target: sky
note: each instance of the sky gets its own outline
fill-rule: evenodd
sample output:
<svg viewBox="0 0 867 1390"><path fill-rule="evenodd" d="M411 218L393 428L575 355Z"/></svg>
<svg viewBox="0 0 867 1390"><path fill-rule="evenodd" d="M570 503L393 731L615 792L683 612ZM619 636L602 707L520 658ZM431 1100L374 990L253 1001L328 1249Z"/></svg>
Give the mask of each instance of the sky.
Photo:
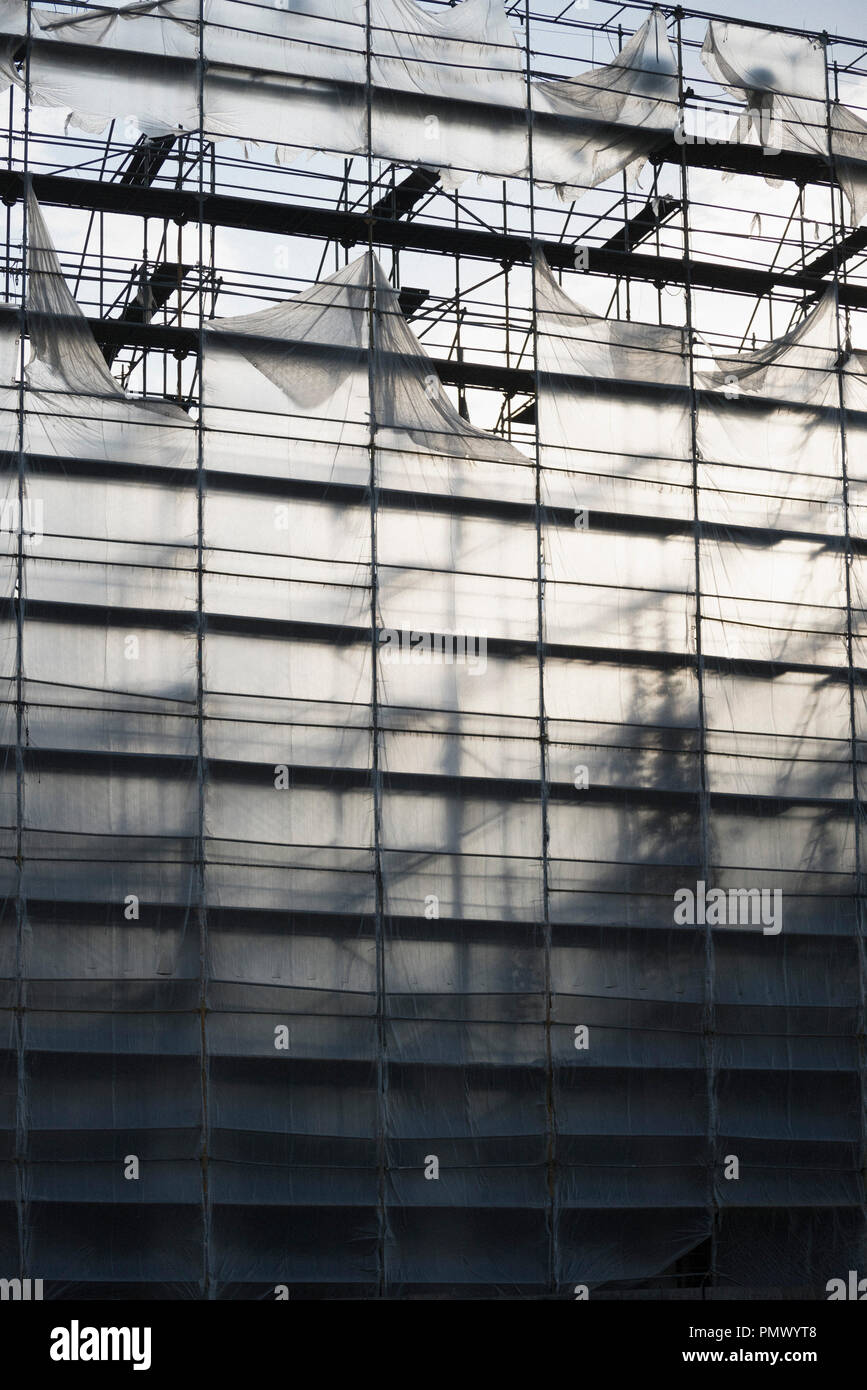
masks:
<svg viewBox="0 0 867 1390"><path fill-rule="evenodd" d="M706 8L709 12L764 23L811 30L826 30L830 34L837 34L848 37L857 37L867 33L867 10L862 0L827 0L819 6L814 0L766 0L762 3L752 3L748 0L715 0L705 6L695 6L699 9Z"/></svg>
<svg viewBox="0 0 867 1390"><path fill-rule="evenodd" d="M824 0L821 5L813 0L738 0L707 0L706 4L697 4L686 8L748 21L816 31L825 30L829 33L849 37L867 36L867 8L863 0ZM617 0L602 3L598 0L590 0L586 17L595 19L614 14L619 7Z"/></svg>

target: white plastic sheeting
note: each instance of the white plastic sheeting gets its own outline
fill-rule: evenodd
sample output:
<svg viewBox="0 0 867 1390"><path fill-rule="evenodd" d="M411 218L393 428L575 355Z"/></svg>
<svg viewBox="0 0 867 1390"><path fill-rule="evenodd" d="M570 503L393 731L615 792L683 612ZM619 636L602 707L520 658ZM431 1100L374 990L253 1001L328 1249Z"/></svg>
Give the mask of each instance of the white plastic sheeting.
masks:
<svg viewBox="0 0 867 1390"><path fill-rule="evenodd" d="M834 158L837 174L849 200L853 222L858 226L867 213L867 121L837 100L828 100L825 50L821 40L714 20L709 23L701 57L710 75L738 99L745 98L748 107L738 124L739 138L756 140L770 150L784 149ZM773 163L769 164L768 177L773 178Z"/></svg>
<svg viewBox="0 0 867 1390"><path fill-rule="evenodd" d="M630 1104L628 1172L607 1190L633 1208L655 1191L662 1209L675 1193L685 1223L631 1211L629 1251L651 1238L659 1269L693 1219L698 1233L706 1200L704 1232L715 1235L708 1266L736 1286L824 1288L820 1272L847 1248L854 1259L864 1247L863 1192L853 1163L864 1136L854 1035L863 985L855 906L857 818L852 811L854 740L863 734L860 628L861 556L849 556L854 595L847 597L847 534L862 535L858 484L865 405L863 363L851 354L842 370L833 293L785 337L759 351L713 362L697 351L692 385L683 331L601 319L572 303L542 263L537 270L540 389L538 416L544 498L575 511L576 523L546 527L545 639L588 649L562 678L556 660L544 662L551 776L562 784L583 764L590 784L571 804L555 796L550 805L552 918L569 923L570 946L554 957L554 988L567 994L572 1015L600 1023L609 1070L589 1094L594 1061L580 1080L581 1103L557 1100L558 1152L579 1134L604 1093ZM769 934L742 926L672 925L672 893L699 880L718 887L781 889L781 931ZM721 1181L722 1154L740 1157L740 1182ZM699 1173L714 1154L713 1198L703 1197ZM594 949L574 923L601 922ZM586 1153L575 1138L575 1160L584 1182ZM849 455L852 481L844 509L844 460ZM698 813L704 779L707 819Z"/></svg>
<svg viewBox="0 0 867 1390"><path fill-rule="evenodd" d="M64 283L38 205L29 198L27 320L31 362L17 383L14 318L3 346L6 415L23 402L23 454L7 431L7 496L24 487L23 527L39 512L43 535L23 544L20 644L12 607L3 632L6 766L3 807L7 905L20 904L24 937L10 910L0 933L4 1009L27 992L25 1037L3 1054L18 1101L5 1136L27 1154L25 1188L4 1198L3 1259L28 1229L26 1258L69 1293L108 1286L131 1296L257 1293L276 1283L366 1294L378 1287L383 1232L378 1185L386 1139L392 1287L468 1284L460 1240L432 1255L430 1222L444 1219L478 1231L480 1255L468 1283L534 1286L545 1277L546 1114L534 1092L543 1022L537 928L541 893L535 604L535 531L479 504L534 492L529 459L464 421L449 403L377 263L365 256L285 305L208 326L201 427L173 405L127 399L112 380ZM374 634L381 630L525 639L523 656L427 663L378 654L375 733L372 698ZM432 1149L454 1172L442 1219L421 1171ZM391 1064L388 1125L377 1093L386 1033ZM132 1191L116 1164L135 1152L148 1180ZM8 534L7 596L18 581L18 528ZM370 469L389 500L376 507L374 586ZM503 801L488 786L503 773L526 791ZM208 1204L202 1202L201 1154L208 1154ZM387 1016L380 971L387 956L390 1003ZM480 986L492 996L493 1013L478 1008ZM382 786L373 794L373 738ZM423 915L434 894L440 917Z"/></svg>
<svg viewBox="0 0 867 1390"><path fill-rule="evenodd" d="M549 112L559 120L537 120L533 128L532 157L534 178L559 185L562 198L568 197L568 185L593 187L625 169L628 179L638 178L648 153L668 143L676 124L679 98L676 59L669 43L662 12L654 11L644 25L629 39L613 62L561 81L549 80L532 84L533 110L540 113Z"/></svg>
<svg viewBox="0 0 867 1390"><path fill-rule="evenodd" d="M229 435L245 427L261 437L263 415L276 414L275 446L281 475L287 460L284 418L291 413L298 436L289 453L290 460L303 447L305 476L366 483L370 470L370 428L375 425L383 486L411 487L450 491L456 476L452 459L473 460L474 468L462 486L496 493L499 475L527 467L526 456L463 420L444 394L432 365L407 324L395 293L375 258L362 256L334 275L284 303L254 314L209 322L207 399L212 436L224 418ZM378 330L372 366L368 362L371 271ZM325 463L322 473L311 464L312 455L324 453ZM226 445L230 457L235 445Z"/></svg>
<svg viewBox="0 0 867 1390"><path fill-rule="evenodd" d="M525 57L499 0L470 0L439 12L426 11L413 0L371 0L369 23L365 0L287 7L204 0L202 40L201 109L205 133L278 148L281 159L292 149L360 153L437 168L445 187L455 187L471 174L528 177L531 161ZM91 14L61 15L34 10L35 32L30 67L33 101L71 110L74 125L100 132L112 118L129 118L146 133L199 129L199 0L162 0ZM655 11L612 63L563 80L534 81L530 88L533 111L532 164L535 177L574 195L628 167L636 175L648 152L671 137L677 110L677 73L661 12Z"/></svg>
<svg viewBox="0 0 867 1390"><path fill-rule="evenodd" d="M655 10L612 62L562 79L527 79L524 53L499 0L470 0L435 13L410 0L370 0L340 0L339 4L308 0L291 7L226 0L155 0L100 8L88 14L34 10L29 89L34 103L68 110L74 126L98 134L114 119L126 130L155 134L203 129L205 134L275 151L277 159L297 158L316 149L351 155L365 154L438 169L444 188L454 188L471 175L533 177L570 199L621 171L636 177L650 151L667 145L679 119L677 68L661 11ZM820 40L716 20L709 23L701 56L711 77L748 106L737 127L737 138L833 158L857 224L867 210L867 121L835 99L827 106L825 52ZM10 63L27 27L24 0L5 0L0 15L0 80L23 82Z"/></svg>
<svg viewBox="0 0 867 1390"><path fill-rule="evenodd" d="M18 81L18 75L14 66L14 58L17 51L21 48L27 27L27 7L18 0L2 0L0 7L0 91L7 91L10 86Z"/></svg>
<svg viewBox="0 0 867 1390"><path fill-rule="evenodd" d="M607 321L572 304L542 262L536 277L536 302L539 330L539 369L546 383L543 407L547 424L539 434L545 501L559 506L687 517L691 512L692 476L687 362L683 330ZM624 383L620 388L606 386L606 380ZM646 389L649 383L657 383L657 389Z"/></svg>
<svg viewBox="0 0 867 1390"><path fill-rule="evenodd" d="M29 452L133 461L139 459L144 441L162 467L195 467L195 446L189 417L182 410L160 402L129 402L112 376L80 310L68 290L35 197L28 197L30 278L27 304L29 333L34 359L25 369L28 388L25 444Z"/></svg>
<svg viewBox="0 0 867 1390"><path fill-rule="evenodd" d="M827 297L787 337L752 355L691 363L683 330L605 320L575 305L542 263L537 267L539 461L474 428L451 407L378 262L366 255L282 305L205 325L201 420L168 403L129 400L114 384L63 281L43 217L29 198L26 325L32 359L18 381L16 315L0 313L7 500L29 503L5 537L3 863L7 910L0 921L0 1000L7 1019L0 1242L8 1268L18 1261L67 1295L109 1287L115 1296L270 1296L279 1282L298 1294L524 1296L705 1271L726 1286L818 1295L835 1272L858 1267L864 1239L858 1040L865 996L857 933L853 739L862 735L860 566L839 519L847 458L849 532L856 526L867 386L860 357L840 358L835 303ZM675 923L673 893L700 880L724 888L782 890L782 931ZM124 1182L126 1155L138 1155L146 1181ZM449 654L424 638L474 638ZM739 1183L724 1180L723 1158L740 1157Z"/></svg>

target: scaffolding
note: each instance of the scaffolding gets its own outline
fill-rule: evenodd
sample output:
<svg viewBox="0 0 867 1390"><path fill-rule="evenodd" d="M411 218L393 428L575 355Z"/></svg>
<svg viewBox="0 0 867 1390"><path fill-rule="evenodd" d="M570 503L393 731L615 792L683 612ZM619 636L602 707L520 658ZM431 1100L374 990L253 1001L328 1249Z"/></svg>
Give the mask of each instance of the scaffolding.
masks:
<svg viewBox="0 0 867 1390"><path fill-rule="evenodd" d="M37 341L41 313L27 297L34 201L102 360L131 401L173 406L189 420L196 460L184 475L159 460L42 453L26 442L27 372L16 370L19 442L3 456L18 521L9 542L6 861L7 1003L16 1102L10 1159L9 1274L44 1279L52 1296L195 1297L383 1297L621 1297L824 1296L824 1283L865 1258L865 983L859 777L863 662L857 581L867 533L859 524L861 414L848 397L847 363L867 345L867 225L856 225L832 152L766 147L731 133L744 107L700 61L711 13L642 3L507 4L506 17L521 50L528 170L507 178L377 154L374 56L388 51L369 0L344 46L365 59L363 153L322 147L320 130L301 124L291 140L213 134L203 93L212 73L206 0L182 17L190 52L158 51L160 71L195 88L199 123L167 132L141 114L82 121L37 68L70 18L110 16L112 7L25 1L7 44L10 80L0 192L6 211L3 324L24 345ZM368 281L369 473L293 470L289 443L306 438L300 414L265 431L289 440L283 469L247 466L245 434L212 464L207 430L228 431L202 374L213 326L301 298L366 258L377 261L456 416L524 456L499 488L390 481L377 434L377 325L390 311L371 269ZM552 451L536 421L563 386L539 336L554 333L538 302L540 264L583 316L680 333L686 377L673 384L649 358L644 381L620 371L592 379L593 400L664 412L683 400L690 437L685 505L588 500L590 531L615 554L620 583L557 562L583 529L582 494L547 487ZM820 407L840 438L840 472L809 522L703 510L700 423L707 361L754 360L801 329L830 296L837 312L836 399ZM154 971L127 964L123 902L136 893L121 866L145 855L120 833L105 841L105 891L92 894L57 862L73 860L28 812L28 786L65 776L187 784L196 822L184 832L187 897L151 884ZM674 56L679 126L638 150L645 167L558 189L534 173L534 146L555 119L537 110L540 88L610 64L652 15L660 15ZM392 534L411 516L466 557L450 626L501 586L503 617L485 630L487 661L507 693L513 667L536 684L536 709L497 698L448 711L392 700L383 682L382 629L443 627L421 599L431 553L412 563ZM714 823L756 824L810 816L802 866L755 865L751 884L784 884L803 909L760 994L746 981L757 959L705 924L694 944L670 946L672 885L740 881L714 848ZM233 900L224 863L256 841L264 864L271 839L245 789L285 766L289 789L344 798L370 807L369 859L329 861L324 876L365 874L365 891L298 889L328 856L296 826L287 885ZM846 598L834 657L816 603L790 641L708 640L740 593L708 592L708 554L756 558L789 546L842 567ZM25 502L34 478L58 501L75 485L173 487L190 514L124 561L108 516L47 518L40 562L130 566L122 599L104 577L59 584L34 576ZM171 693L152 671L131 705L100 671L56 680L29 665L27 627L181 635L194 673ZM370 681L368 694L287 696L289 677L237 704L209 680L208 644L224 636L223 673L257 642L303 653L368 649L344 679ZM720 729L706 715L731 681L845 701L844 723ZM867 118L867 41L738 21L743 28L809 40L824 58L828 131L840 102ZM287 508L291 526L328 507L334 554L286 549L265 563L248 542L247 507ZM88 707L90 686L121 709L160 710L159 738L59 734L63 710ZM285 931L298 946L355 959L308 986L298 961L250 983L241 957ZM448 829L413 843L388 801L460 804ZM238 37L268 39L278 18L318 7L233 0ZM633 710L577 707L605 671L632 672ZM117 61L121 81L137 61L130 35L80 45L84 72ZM687 631L648 636L678 586L666 566L691 570ZM314 1114L337 1069L358 1123L318 1131ZM310 586L358 586L342 617L291 596L308 573ZM293 720L328 727L319 756L274 753ZM118 1251L74 1254L97 1205L120 1231ZM133 578L147 545L166 574L182 570L192 585L179 597ZM141 1086L149 1102L110 1123L101 1090ZM734 1145L749 1178L743 1203L729 1198L719 1174ZM163 1174L151 1197L121 1173L129 1153ZM799 1120L820 1080L845 1119ZM769 1133L759 1117L781 1075L790 1113ZM618 590L616 621L580 617L604 585ZM240 754L209 722L246 720L248 751ZM469 885L486 872L516 889L477 903ZM627 555L667 556L644 592ZM340 546L340 518L364 515L364 546ZM249 574L288 586L259 603L242 589ZM600 1038L596 1067L570 1040L585 1025ZM680 1002L654 977L658 969L690 978ZM226 786L235 828L220 823L210 789ZM440 884L446 852L459 887L447 911ZM105 1143L83 1139L90 1090ZM125 24L174 22L170 0ZM343 79L318 99L355 111ZM452 963L417 964L433 934ZM76 1115L45 1098L58 1088L81 1098ZM485 839L503 804L526 811ZM602 874L609 817L622 844ZM598 439L586 442L588 472L604 472ZM290 1057L274 1056L274 1032L287 1022ZM453 1185L422 1176L432 1153ZM161 1077L177 1115L158 1120ZM414 8L434 17L455 7L432 0ZM598 1127L577 1115L586 1087ZM572 767L590 765L589 784L577 792ZM740 405L760 428L764 399ZM744 626L768 627L759 599ZM551 617L572 578L567 617ZM804 771L827 761L837 781ZM400 739L429 741L417 759Z"/></svg>

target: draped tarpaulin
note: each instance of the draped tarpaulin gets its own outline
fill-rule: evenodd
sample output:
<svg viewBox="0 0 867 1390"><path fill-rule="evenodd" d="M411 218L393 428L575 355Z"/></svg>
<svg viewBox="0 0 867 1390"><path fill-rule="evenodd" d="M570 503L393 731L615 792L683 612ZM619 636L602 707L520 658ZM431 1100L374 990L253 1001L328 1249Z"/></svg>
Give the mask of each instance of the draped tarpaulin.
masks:
<svg viewBox="0 0 867 1390"><path fill-rule="evenodd" d="M820 39L713 20L709 22L701 57L710 75L738 99L746 99L747 109L737 124L738 139L754 140L773 151L783 149L834 158L837 175L849 201L853 223L858 226L867 213L867 120L835 98L827 85L825 47ZM767 176L773 178L772 165Z"/></svg>
<svg viewBox="0 0 867 1390"><path fill-rule="evenodd" d="M69 110L72 125L98 134L113 120L129 121L147 134L197 130L272 150L283 160L315 150L379 157L438 169L444 187L456 188L470 175L529 177L558 188L566 200L624 170L634 178L649 154L667 145L679 122L677 67L661 10L655 10L611 62L567 78L527 78L525 54L499 0L470 0L436 13L410 0L307 0L291 7L221 0L153 0L149 3L111 4L80 14L33 9L29 73L33 103ZM831 151L857 225L867 208L866 120L826 91L825 51L819 40L715 19L708 24L701 57L712 78L748 107L736 127L736 138L827 157ZM11 62L27 31L25 0L5 0L0 13L0 79L22 83Z"/></svg>
<svg viewBox="0 0 867 1390"><path fill-rule="evenodd" d="M30 76L34 102L71 110L73 125L98 133L113 119L131 118L146 133L199 129L199 82L204 133L277 148L280 159L311 149L375 156L439 169L444 186L455 187L470 175L528 176L531 160L525 56L500 0L471 0L437 13L408 0L370 0L344 0L283 8L224 0L204 0L201 27L199 0L160 0L77 15L35 10ZM533 176L572 197L631 165L636 174L648 153L670 139L677 113L677 73L662 14L655 10L612 63L562 80L533 81L529 88L534 115L532 153Z"/></svg>
<svg viewBox="0 0 867 1390"><path fill-rule="evenodd" d="M15 55L22 47L27 26L27 7L18 0L3 0L0 10L0 91L5 92L14 83L18 82L18 75L14 66Z"/></svg>
<svg viewBox="0 0 867 1390"><path fill-rule="evenodd" d="M628 179L637 178L649 153L668 144L677 121L679 99L676 58L670 45L662 12L655 9L647 21L625 44L613 62L566 79L541 81L531 85L535 113L532 147L533 177L559 186L563 200L576 196L574 185L592 188L624 169Z"/></svg>

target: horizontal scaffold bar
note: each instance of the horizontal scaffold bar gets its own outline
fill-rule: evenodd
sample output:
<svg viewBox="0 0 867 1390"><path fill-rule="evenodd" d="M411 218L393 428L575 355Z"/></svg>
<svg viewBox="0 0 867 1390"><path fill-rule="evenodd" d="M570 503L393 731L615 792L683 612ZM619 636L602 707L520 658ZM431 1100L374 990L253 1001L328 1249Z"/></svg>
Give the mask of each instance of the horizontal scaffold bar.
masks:
<svg viewBox="0 0 867 1390"><path fill-rule="evenodd" d="M371 644L371 628L341 623L211 612L204 615L200 624L195 611L160 608L152 606L123 607L116 604L90 604L47 600L25 600L23 615L25 621L85 627L171 631L192 634L201 629L205 635L247 636L286 642L306 642L348 647ZM683 649L658 649L545 641L540 645L531 638L487 636L486 651L488 656L535 660L540 654L553 660L608 664L662 671L696 669L697 654ZM772 680L787 673L801 673L828 685L849 683L849 665L723 656L705 652L701 657L702 670L723 675ZM0 618L14 620L18 612L15 598L0 599ZM867 685L867 667L852 666L852 674L859 688Z"/></svg>
<svg viewBox="0 0 867 1390"><path fill-rule="evenodd" d="M168 219L183 223L201 220L205 225L325 239L351 245L366 245L370 237L375 245L469 257L508 265L530 263L535 249L543 252L553 270L576 269L576 244L563 241L531 240L528 236L438 224L281 201L197 193L161 187L134 186L58 175L33 175L33 189L40 203L118 214ZM779 271L612 249L611 245L587 248L586 269L589 274L636 279L659 285L689 285L694 289L719 290L759 297L772 291L790 294L794 298L821 293L829 285L824 276L834 269L826 256L803 271ZM4 169L0 171L0 195L8 202L22 196L24 175L18 170ZM839 285L840 302L852 308L867 308L867 287L850 283ZM838 248L841 257L862 249L862 228ZM782 172L775 161L775 177Z"/></svg>
<svg viewBox="0 0 867 1390"><path fill-rule="evenodd" d="M197 765L194 756L85 748L29 747L22 752L24 772L60 777L85 770L90 774L176 780L193 776ZM380 774L383 789L396 792L425 792L433 795L520 801L539 797L541 783L538 778L500 777L494 775L385 771ZM786 793L733 793L710 791L711 808L723 813L774 817L796 808L813 809L847 820L855 809L851 796L825 797ZM700 795L697 778L695 786L682 788L597 782L580 791L581 805L623 805L692 810ZM283 761L294 788L307 787L333 790L369 790L375 777L371 768ZM275 759L279 759L283 725L274 725L274 758L260 761L205 758L205 768L210 781L273 787ZM575 803L575 788L571 782L548 777L545 783L550 797ZM0 755L6 760L15 753L15 745L0 745ZM692 752L698 762L695 749L677 749L677 754ZM597 736L593 732L589 746L598 747ZM418 853L442 852L433 846ZM641 751L657 753L665 750L650 748ZM575 747L583 746L577 732Z"/></svg>

